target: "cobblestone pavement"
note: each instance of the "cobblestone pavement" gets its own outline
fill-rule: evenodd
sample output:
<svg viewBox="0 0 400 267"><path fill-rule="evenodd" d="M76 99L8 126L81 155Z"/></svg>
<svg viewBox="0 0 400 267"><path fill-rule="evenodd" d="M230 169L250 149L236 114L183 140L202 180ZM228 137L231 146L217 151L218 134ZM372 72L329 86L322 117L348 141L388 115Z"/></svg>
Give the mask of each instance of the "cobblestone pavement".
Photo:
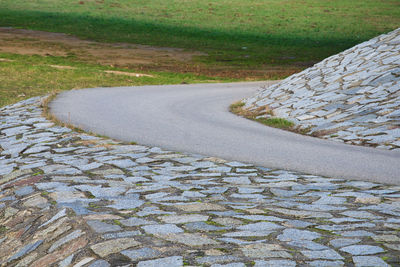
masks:
<svg viewBox="0 0 400 267"><path fill-rule="evenodd" d="M127 144L79 133L54 125L41 116L40 98L34 98L0 109L0 265L5 266L175 266L334 266L400 266L400 187L367 182L327 178L282 170L261 168L236 162L228 162L221 159L165 151L158 148Z"/></svg>
<svg viewBox="0 0 400 267"><path fill-rule="evenodd" d="M271 110L274 116L286 118L315 134L324 138L342 141L351 144L375 146L387 149L400 149L400 28L387 34L379 36L336 55L330 57L302 72L291 76L280 83L269 87L261 91L254 97L244 100L245 108L252 110ZM269 112L259 117L270 117Z"/></svg>

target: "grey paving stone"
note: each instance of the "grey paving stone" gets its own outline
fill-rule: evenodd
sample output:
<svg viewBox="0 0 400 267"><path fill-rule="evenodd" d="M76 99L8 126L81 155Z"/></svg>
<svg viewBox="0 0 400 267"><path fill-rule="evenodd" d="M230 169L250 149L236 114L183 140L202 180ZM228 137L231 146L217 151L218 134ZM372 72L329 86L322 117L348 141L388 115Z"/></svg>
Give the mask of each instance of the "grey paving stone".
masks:
<svg viewBox="0 0 400 267"><path fill-rule="evenodd" d="M321 260L319 259L328 260L343 260L344 258L339 254L335 251L331 249L326 249L328 250L312 251L301 251L302 254L306 257L310 259L314 259Z"/></svg>
<svg viewBox="0 0 400 267"><path fill-rule="evenodd" d="M48 206L48 200L38 195L35 196L31 197L29 197L23 204L23 206L28 207L33 207L44 208Z"/></svg>
<svg viewBox="0 0 400 267"><path fill-rule="evenodd" d="M382 218L379 216L377 216L365 211L347 211L340 214L342 214L350 217L357 218L367 219Z"/></svg>
<svg viewBox="0 0 400 267"><path fill-rule="evenodd" d="M147 225L151 224L155 224L156 222L139 218L135 217L132 217L127 219L121 220L119 220L122 225L130 227L135 226Z"/></svg>
<svg viewBox="0 0 400 267"><path fill-rule="evenodd" d="M29 154L38 153L49 150L51 148L48 146L36 146L32 147L28 149L23 152L25 154Z"/></svg>
<svg viewBox="0 0 400 267"><path fill-rule="evenodd" d="M282 234L277 237L280 241L289 241L308 240L313 240L318 238L322 235L321 234L314 232L313 232L306 230L290 229L286 229L284 230L283 230Z"/></svg>
<svg viewBox="0 0 400 267"><path fill-rule="evenodd" d="M137 208L141 206L145 203L143 200L139 200L138 197L134 197L131 195L128 196L130 197L124 196L126 197L114 198L111 200L115 203L111 205L106 206L112 208L119 210L125 210L130 209Z"/></svg>
<svg viewBox="0 0 400 267"><path fill-rule="evenodd" d="M189 246L194 246L192 247L199 246L212 245L216 245L220 243L216 241L206 236L205 236L198 234L180 233L176 233L178 234L165 234L157 235L160 237L169 241L174 242L180 243Z"/></svg>
<svg viewBox="0 0 400 267"><path fill-rule="evenodd" d="M288 245L298 247L304 248L310 250L325 250L329 248L325 246L315 242L308 240L299 240L297 241L292 241L287 243Z"/></svg>
<svg viewBox="0 0 400 267"><path fill-rule="evenodd" d="M151 234L165 234L178 233L182 233L183 231L181 228L173 224L166 224L162 225L150 225L142 226L142 228L146 233Z"/></svg>
<svg viewBox="0 0 400 267"><path fill-rule="evenodd" d="M315 223L312 223L299 220L289 220L284 222L284 225L287 226L294 228L307 228L308 226L315 225Z"/></svg>
<svg viewBox="0 0 400 267"><path fill-rule="evenodd" d="M328 219L334 223L339 224L345 222L360 222L364 221L364 219L360 219L348 217L343 217L345 218L339 217L341 218L334 218Z"/></svg>
<svg viewBox="0 0 400 267"><path fill-rule="evenodd" d="M255 231L253 232L260 231L272 231L274 230L283 228L284 227L277 224L268 222L261 222L257 223L249 224L237 227L237 229L245 231Z"/></svg>
<svg viewBox="0 0 400 267"><path fill-rule="evenodd" d="M385 244L386 247L394 250L400 251L400 244L396 243L397 244Z"/></svg>
<svg viewBox="0 0 400 267"><path fill-rule="evenodd" d="M304 191L300 191L284 190L275 188L271 188L270 191L275 195L281 197L290 197L295 196L299 194L306 192Z"/></svg>
<svg viewBox="0 0 400 267"><path fill-rule="evenodd" d="M375 256L357 256L353 257L353 260L355 267L389 267L390 265L380 258Z"/></svg>
<svg viewBox="0 0 400 267"><path fill-rule="evenodd" d="M91 162L93 163L84 164L76 166L78 168L83 171L87 171L99 168L100 167L104 165L101 163L95 162Z"/></svg>
<svg viewBox="0 0 400 267"><path fill-rule="evenodd" d="M179 267L183 266L183 258L180 256L172 256L174 257L170 257L162 258L154 260L142 261L137 264L137 267L155 267L164 266L175 267Z"/></svg>
<svg viewBox="0 0 400 267"><path fill-rule="evenodd" d="M198 192L188 191L184 191L182 195L183 197L196 198L200 198L205 197L207 196L203 194Z"/></svg>
<svg viewBox="0 0 400 267"><path fill-rule="evenodd" d="M235 162L229 162L225 164L229 166L232 167L247 167L251 166L251 165L238 162L234 161Z"/></svg>
<svg viewBox="0 0 400 267"><path fill-rule="evenodd" d="M57 201L59 209L60 208L70 208L78 215L85 215L90 213L92 212L87 209L88 205L88 203L83 202L79 200L75 200L77 201L69 202L61 202Z"/></svg>
<svg viewBox="0 0 400 267"><path fill-rule="evenodd" d="M231 227L225 227L217 226L203 222L193 222L191 223L186 223L184 226L187 230L192 231L202 231L206 232L211 231L219 231L224 230L231 229Z"/></svg>
<svg viewBox="0 0 400 267"><path fill-rule="evenodd" d="M254 267L294 267L296 266L296 262L291 260L270 260L266 261L260 260L256 260L255 263Z"/></svg>
<svg viewBox="0 0 400 267"><path fill-rule="evenodd" d="M339 239L334 239L329 242L330 245L336 248L343 247L355 244L360 242L361 240L362 239L352 238L353 239L345 238L337 238Z"/></svg>
<svg viewBox="0 0 400 267"><path fill-rule="evenodd" d="M107 261L103 260L96 260L96 261L92 263L87 267L107 267L111 266Z"/></svg>
<svg viewBox="0 0 400 267"><path fill-rule="evenodd" d="M92 230L98 233L104 233L111 232L120 231L122 230L120 226L106 223L96 220L90 220L92 221L87 221L88 226L89 225Z"/></svg>
<svg viewBox="0 0 400 267"><path fill-rule="evenodd" d="M116 253L118 253L129 248L138 246L140 243L136 241L132 238L120 238L118 239L114 239L99 243L93 244L95 245L90 246L91 249L94 253L103 258L109 255Z"/></svg>
<svg viewBox="0 0 400 267"><path fill-rule="evenodd" d="M255 221L272 221L281 222L286 220L274 216L256 215L236 215L232 217L248 220Z"/></svg>
<svg viewBox="0 0 400 267"><path fill-rule="evenodd" d="M140 248L142 249L126 250L120 253L130 258L131 261L139 261L145 259L150 259L155 258L161 255L160 251L152 249L153 248Z"/></svg>
<svg viewBox="0 0 400 267"><path fill-rule="evenodd" d="M240 245L245 245L257 243L261 243L266 241L267 240L263 240L251 241L246 241L233 238L218 238L218 240L222 241L222 242L235 244Z"/></svg>
<svg viewBox="0 0 400 267"><path fill-rule="evenodd" d="M101 236L105 239L111 239L122 238L131 237L143 234L139 231L124 231L126 232L109 233L104 234Z"/></svg>
<svg viewBox="0 0 400 267"><path fill-rule="evenodd" d="M202 215L198 214L190 214L186 215L170 215L159 217L159 219L165 223L179 224L193 222L207 221L209 218L209 216Z"/></svg>
<svg viewBox="0 0 400 267"><path fill-rule="evenodd" d="M229 263L227 264L214 264L210 266L212 267L245 267L247 266L243 263Z"/></svg>
<svg viewBox="0 0 400 267"><path fill-rule="evenodd" d="M109 164L115 165L116 166L120 168L126 168L138 165L136 163L129 159L124 159L126 160L113 160L104 162L104 163Z"/></svg>
<svg viewBox="0 0 400 267"><path fill-rule="evenodd" d="M242 187L238 188L238 190L239 195L240 194L244 194L259 193L263 192L265 190L262 188L252 188Z"/></svg>
<svg viewBox="0 0 400 267"><path fill-rule="evenodd" d="M372 237L375 241L382 242L399 242L400 244L399 240L400 242L400 237L396 236L397 235L393 235L389 234L391 235L381 235Z"/></svg>
<svg viewBox="0 0 400 267"><path fill-rule="evenodd" d="M317 260L315 261L311 261L306 263L310 266L317 267L340 267L345 265L346 264L342 261L331 261L321 260Z"/></svg>
<svg viewBox="0 0 400 267"><path fill-rule="evenodd" d="M95 186L85 185L78 185L80 186L75 186L75 188L81 191L87 191L91 193L93 195L98 198L103 197L103 198L108 197L117 197L123 193L126 192L126 188L122 187L102 187L102 185Z"/></svg>
<svg viewBox="0 0 400 267"><path fill-rule="evenodd" d="M136 215L141 216L155 215L162 214L176 214L173 212L169 212L160 210L158 207L144 207L141 211L137 212Z"/></svg>
<svg viewBox="0 0 400 267"><path fill-rule="evenodd" d="M226 263L236 261L240 261L240 258L236 256L230 255L222 255L218 256L206 256L197 258L196 261L199 264L211 264Z"/></svg>
<svg viewBox="0 0 400 267"><path fill-rule="evenodd" d="M350 231L340 232L340 235L346 237L358 237L371 236L371 237L375 236L375 234L368 231L362 230L358 230L354 231Z"/></svg>
<svg viewBox="0 0 400 267"><path fill-rule="evenodd" d="M23 196L28 195L34 192L33 188L30 186L25 186L21 188L18 188L20 189L14 191L14 193L18 196Z"/></svg>
<svg viewBox="0 0 400 267"><path fill-rule="evenodd" d="M38 241L28 244L23 247L16 253L9 258L7 262L11 262L12 261L20 258L33 251L43 243L43 240L38 240Z"/></svg>
<svg viewBox="0 0 400 267"><path fill-rule="evenodd" d="M223 181L228 183L235 184L251 184L251 182L249 178L247 177L232 177L230 178L223 178Z"/></svg>
<svg viewBox="0 0 400 267"><path fill-rule="evenodd" d="M74 255L75 254L72 254L70 255L61 261L59 262L58 267L65 267L69 266L72 262Z"/></svg>
<svg viewBox="0 0 400 267"><path fill-rule="evenodd" d="M269 258L292 258L292 255L285 251L283 247L279 245L275 244L257 243L255 244L251 244L243 246L240 249L246 257L256 258L260 259Z"/></svg>
<svg viewBox="0 0 400 267"><path fill-rule="evenodd" d="M342 204L346 202L346 198L337 197L323 196L318 200L312 203L315 204L325 204L334 205L338 205Z"/></svg>
<svg viewBox="0 0 400 267"><path fill-rule="evenodd" d="M344 247L339 250L348 253L352 255L368 255L380 253L385 251L381 248L382 247L367 245L353 245L345 247Z"/></svg>
<svg viewBox="0 0 400 267"><path fill-rule="evenodd" d="M266 237L270 235L272 233L274 233L274 231L237 231L235 232L229 232L222 235L225 237Z"/></svg>
<svg viewBox="0 0 400 267"><path fill-rule="evenodd" d="M50 253L67 243L79 237L85 233L80 230L76 230L71 233L53 243L51 247L48 250L49 254Z"/></svg>

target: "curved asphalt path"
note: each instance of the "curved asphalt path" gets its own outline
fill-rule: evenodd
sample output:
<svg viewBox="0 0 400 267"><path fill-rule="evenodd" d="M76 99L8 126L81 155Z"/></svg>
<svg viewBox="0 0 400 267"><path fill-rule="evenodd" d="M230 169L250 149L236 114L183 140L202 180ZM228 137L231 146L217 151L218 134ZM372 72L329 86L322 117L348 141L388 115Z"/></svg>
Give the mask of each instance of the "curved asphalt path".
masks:
<svg viewBox="0 0 400 267"><path fill-rule="evenodd" d="M400 184L400 152L383 150L349 145L296 134L268 127L232 114L228 110L230 104L245 97L253 95L260 87L271 82L255 82L251 83L145 86L137 87L102 88L75 90L61 93L50 105L52 113L62 121L71 123L83 129L124 141L134 141L144 145L157 146L174 151L189 152L255 164L259 166L292 170L329 177L373 181L384 183Z"/></svg>

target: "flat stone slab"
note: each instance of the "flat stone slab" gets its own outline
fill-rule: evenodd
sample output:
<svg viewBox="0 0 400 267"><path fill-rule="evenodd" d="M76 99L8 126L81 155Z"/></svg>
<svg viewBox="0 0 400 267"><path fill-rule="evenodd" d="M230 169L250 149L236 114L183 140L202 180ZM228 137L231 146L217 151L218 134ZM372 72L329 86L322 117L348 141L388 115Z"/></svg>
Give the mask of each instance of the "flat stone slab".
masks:
<svg viewBox="0 0 400 267"><path fill-rule="evenodd" d="M158 235L162 238L169 241L174 242L180 243L189 246L197 246L212 245L216 245L220 243L218 242L205 236L204 236L197 234L182 233L180 234L172 234Z"/></svg>
<svg viewBox="0 0 400 267"><path fill-rule="evenodd" d="M180 256L176 256L172 257L162 258L154 260L142 261L137 264L138 267L157 267L162 266L179 267L183 266L183 258Z"/></svg>
<svg viewBox="0 0 400 267"><path fill-rule="evenodd" d="M118 238L120 239L115 239L96 244L92 246L91 247L92 251L101 257L105 257L111 254L116 253L128 248L133 247L140 245L140 243L131 238Z"/></svg>
<svg viewBox="0 0 400 267"><path fill-rule="evenodd" d="M146 233L151 234L165 234L180 233L184 231L179 227L173 224L165 224L163 225L153 225L143 226L142 228Z"/></svg>

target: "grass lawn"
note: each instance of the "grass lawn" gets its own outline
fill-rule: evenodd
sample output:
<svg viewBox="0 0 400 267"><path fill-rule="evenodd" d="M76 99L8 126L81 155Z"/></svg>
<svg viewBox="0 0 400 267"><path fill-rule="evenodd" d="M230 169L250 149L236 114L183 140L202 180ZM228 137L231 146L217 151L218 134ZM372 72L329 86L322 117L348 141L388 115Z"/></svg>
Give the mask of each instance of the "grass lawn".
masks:
<svg viewBox="0 0 400 267"><path fill-rule="evenodd" d="M98 87L125 86L140 85L169 84L209 82L235 81L231 79L220 79L197 75L162 72L149 72L145 74L152 76L128 75L131 71L99 65L82 63L63 57L35 56L31 56L0 53L0 107L9 104L31 97L45 95L55 91L74 89Z"/></svg>
<svg viewBox="0 0 400 267"><path fill-rule="evenodd" d="M28 0L0 0L0 27L8 27L65 33L101 43L86 42L85 47L75 45L81 41L56 42L58 37L44 41L31 36L5 37L4 28L0 40L0 107L32 96L43 95L55 90L105 86L188 83L218 81L231 81L239 79L278 79L303 69L325 58L379 34L395 29L400 26L400 0L337 0L333 1L313 0L196 0ZM143 47L132 52L131 60L122 65L106 62L123 58L127 54L119 48L102 47L107 51L119 57L97 52L102 43L140 44L154 47ZM135 63L135 51L152 51L157 46L154 56L146 56L156 60L146 65ZM162 55L169 53L169 48L181 48L186 53L193 55L188 61L180 62L177 52L171 59ZM106 73L107 70L127 72L145 72L154 77L138 77L118 74Z"/></svg>
<svg viewBox="0 0 400 267"><path fill-rule="evenodd" d="M291 65L305 67L320 60L379 34L400 27L400 0L336 0L332 1L314 0L177 0L31 0L0 0L0 26L8 26L67 33L83 38L107 42L124 42L160 46L194 49L206 52L209 56L199 56L198 61L211 65L236 66L240 68Z"/></svg>

